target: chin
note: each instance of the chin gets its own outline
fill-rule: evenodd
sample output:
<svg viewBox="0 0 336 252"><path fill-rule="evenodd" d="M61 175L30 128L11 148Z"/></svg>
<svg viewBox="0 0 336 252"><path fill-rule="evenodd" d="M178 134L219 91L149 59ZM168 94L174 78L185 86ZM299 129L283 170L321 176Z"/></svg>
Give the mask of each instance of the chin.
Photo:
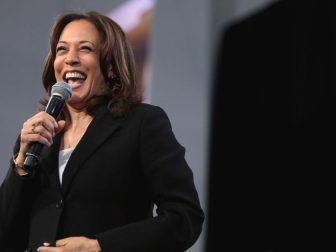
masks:
<svg viewBox="0 0 336 252"><path fill-rule="evenodd" d="M84 102L84 99L73 94L73 96L69 99L68 103L69 105L73 105L80 104Z"/></svg>

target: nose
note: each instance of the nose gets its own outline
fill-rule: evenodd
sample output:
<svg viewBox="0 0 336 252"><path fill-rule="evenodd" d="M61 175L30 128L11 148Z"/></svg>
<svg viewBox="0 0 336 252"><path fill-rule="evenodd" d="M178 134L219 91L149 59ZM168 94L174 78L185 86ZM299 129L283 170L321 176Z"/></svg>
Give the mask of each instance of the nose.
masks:
<svg viewBox="0 0 336 252"><path fill-rule="evenodd" d="M75 65L79 63L79 60L77 52L74 50L69 50L66 56L65 63L69 65Z"/></svg>

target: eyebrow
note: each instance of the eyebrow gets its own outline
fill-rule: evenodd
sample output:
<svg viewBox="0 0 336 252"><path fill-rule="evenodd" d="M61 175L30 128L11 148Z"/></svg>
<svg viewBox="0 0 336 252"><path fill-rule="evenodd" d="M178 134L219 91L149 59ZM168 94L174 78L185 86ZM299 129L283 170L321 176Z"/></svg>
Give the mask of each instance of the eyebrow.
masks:
<svg viewBox="0 0 336 252"><path fill-rule="evenodd" d="M79 41L79 44L89 43L93 45L94 46L96 45L94 43L90 41L84 41L86 40L82 41ZM68 42L64 41L58 41L57 45L58 44L61 43L68 44Z"/></svg>

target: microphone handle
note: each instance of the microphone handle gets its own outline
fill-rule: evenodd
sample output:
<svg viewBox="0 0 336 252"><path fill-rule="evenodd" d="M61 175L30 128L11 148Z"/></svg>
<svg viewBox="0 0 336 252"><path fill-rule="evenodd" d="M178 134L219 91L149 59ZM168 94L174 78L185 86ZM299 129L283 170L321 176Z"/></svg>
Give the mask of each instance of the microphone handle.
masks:
<svg viewBox="0 0 336 252"><path fill-rule="evenodd" d="M45 112L49 114L55 118L56 120L59 115L64 105L64 100L61 96L55 95L53 95L50 99L46 107Z"/></svg>
<svg viewBox="0 0 336 252"><path fill-rule="evenodd" d="M23 165L26 170L31 171L38 163L40 154L44 146L44 145L38 142L34 142L31 146L26 154L26 157ZM64 103L65 102L63 98L57 95L53 95L50 99L46 107L45 111L56 119L59 115L63 107Z"/></svg>
<svg viewBox="0 0 336 252"><path fill-rule="evenodd" d="M43 148L43 146L41 143L37 142L36 142L28 149L30 150L26 153L26 157L23 165L26 170L30 171L37 165L39 156Z"/></svg>

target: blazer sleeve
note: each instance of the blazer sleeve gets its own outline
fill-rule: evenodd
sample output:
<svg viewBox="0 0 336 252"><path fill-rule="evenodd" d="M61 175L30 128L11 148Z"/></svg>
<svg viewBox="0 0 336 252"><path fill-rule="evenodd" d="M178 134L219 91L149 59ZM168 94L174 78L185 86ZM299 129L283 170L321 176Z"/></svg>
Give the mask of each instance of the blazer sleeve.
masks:
<svg viewBox="0 0 336 252"><path fill-rule="evenodd" d="M165 112L160 108L152 105L144 116L141 124L140 151L142 169L152 194L153 200L157 206L157 216L150 218L96 235L103 251L126 252L148 252L152 251L169 252L173 252L184 251L194 244L201 232L204 219L204 214L199 201L198 194L193 181L193 174L185 159L185 149L177 141L172 130L170 122Z"/></svg>
<svg viewBox="0 0 336 252"><path fill-rule="evenodd" d="M14 164L12 159L11 159L9 168L6 176L0 187L0 251L13 251L20 248L23 252L27 245L28 235L29 219L32 203L36 194L37 186L35 172L27 176L20 177L14 170ZM14 149L15 154L18 150L18 142L17 142Z"/></svg>

